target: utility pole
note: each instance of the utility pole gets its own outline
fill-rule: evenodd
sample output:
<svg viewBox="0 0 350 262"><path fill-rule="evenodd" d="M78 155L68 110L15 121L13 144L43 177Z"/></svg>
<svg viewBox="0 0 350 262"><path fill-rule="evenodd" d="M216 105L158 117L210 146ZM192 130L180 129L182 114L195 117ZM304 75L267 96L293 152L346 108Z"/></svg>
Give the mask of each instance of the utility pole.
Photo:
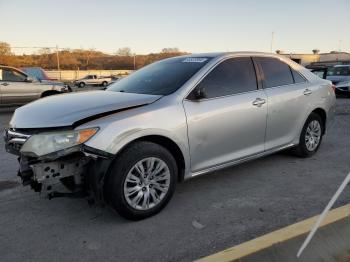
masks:
<svg viewBox="0 0 350 262"><path fill-rule="evenodd" d="M61 79L61 73L60 68L59 53L59 49L57 44L56 46L56 51L57 65L57 70L59 71L60 81Z"/></svg>
<svg viewBox="0 0 350 262"><path fill-rule="evenodd" d="M271 33L271 39L270 50L271 54L273 51L274 37L274 32Z"/></svg>
<svg viewBox="0 0 350 262"><path fill-rule="evenodd" d="M136 70L136 54L134 52L134 63L133 61L134 65L134 70Z"/></svg>
<svg viewBox="0 0 350 262"><path fill-rule="evenodd" d="M339 49L338 47L339 52L341 52L341 48L342 40L339 40Z"/></svg>

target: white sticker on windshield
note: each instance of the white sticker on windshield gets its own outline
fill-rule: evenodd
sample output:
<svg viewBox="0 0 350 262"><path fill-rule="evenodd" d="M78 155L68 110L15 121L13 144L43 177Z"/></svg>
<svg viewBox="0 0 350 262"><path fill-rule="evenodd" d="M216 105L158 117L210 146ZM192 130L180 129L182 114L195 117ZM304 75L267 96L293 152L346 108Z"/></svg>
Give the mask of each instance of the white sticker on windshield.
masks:
<svg viewBox="0 0 350 262"><path fill-rule="evenodd" d="M192 57L188 57L190 58L187 58L181 62L188 63L202 63L208 60L207 59L207 58Z"/></svg>

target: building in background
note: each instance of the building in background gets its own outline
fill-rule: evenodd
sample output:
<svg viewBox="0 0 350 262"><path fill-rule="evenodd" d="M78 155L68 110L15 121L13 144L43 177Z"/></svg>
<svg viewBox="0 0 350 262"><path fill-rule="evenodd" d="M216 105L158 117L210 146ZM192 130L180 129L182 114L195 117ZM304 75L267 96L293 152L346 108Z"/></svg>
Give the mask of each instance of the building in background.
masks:
<svg viewBox="0 0 350 262"><path fill-rule="evenodd" d="M333 51L329 53L319 53L319 50L313 50L313 54L297 54L291 53L289 54L283 53L279 50L276 51L276 52L287 57L296 62L300 64L309 68L314 68L326 66L330 66L340 64L350 64L350 53Z"/></svg>

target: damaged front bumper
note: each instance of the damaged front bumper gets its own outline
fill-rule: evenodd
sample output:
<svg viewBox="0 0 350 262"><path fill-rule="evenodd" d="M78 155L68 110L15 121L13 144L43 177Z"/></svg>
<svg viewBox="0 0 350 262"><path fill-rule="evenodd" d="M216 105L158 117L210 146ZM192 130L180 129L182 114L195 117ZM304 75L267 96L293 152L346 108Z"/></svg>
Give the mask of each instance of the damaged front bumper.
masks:
<svg viewBox="0 0 350 262"><path fill-rule="evenodd" d="M84 145L84 144L58 151L45 156L37 157L22 153L21 148L26 141L31 136L31 132L21 131L19 132L11 129L7 129L4 134L6 151L18 156L19 164L18 176L22 179L23 185L29 185L34 191L39 192L42 197L51 199L51 198L64 196L73 197L79 197L86 196L91 201L103 201L103 182L110 164L113 158L113 155Z"/></svg>

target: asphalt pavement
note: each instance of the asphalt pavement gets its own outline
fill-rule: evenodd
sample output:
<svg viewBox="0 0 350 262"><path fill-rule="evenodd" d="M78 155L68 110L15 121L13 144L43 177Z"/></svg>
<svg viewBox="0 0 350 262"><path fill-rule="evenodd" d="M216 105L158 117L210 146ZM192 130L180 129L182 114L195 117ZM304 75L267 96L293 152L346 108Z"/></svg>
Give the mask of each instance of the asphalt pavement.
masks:
<svg viewBox="0 0 350 262"><path fill-rule="evenodd" d="M219 251L320 213L350 170L350 99L338 99L335 121L329 129L317 154L310 159L300 159L285 153L279 153L230 168L195 178L184 183L178 184L175 195L166 208L158 215L142 221L134 222L123 219L108 208L89 206L84 199L59 198L51 200L42 199L27 187L22 187L16 175L18 167L16 157L5 152L3 140L0 141L0 261L53 261L190 261ZM0 109L0 125L2 130L7 124L12 114L12 110ZM350 203L350 188L347 188L335 205L339 206Z"/></svg>

